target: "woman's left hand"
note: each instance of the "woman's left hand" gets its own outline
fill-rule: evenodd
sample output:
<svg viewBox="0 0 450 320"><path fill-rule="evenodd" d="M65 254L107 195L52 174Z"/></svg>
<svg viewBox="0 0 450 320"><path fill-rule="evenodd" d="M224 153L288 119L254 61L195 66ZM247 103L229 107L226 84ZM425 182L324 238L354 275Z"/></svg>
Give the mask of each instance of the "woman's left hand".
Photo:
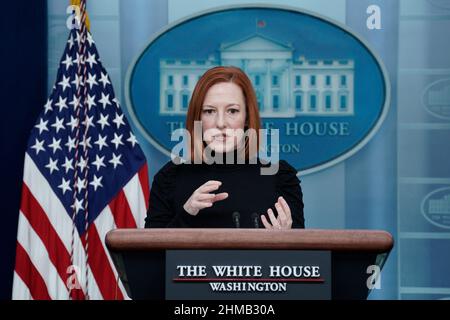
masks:
<svg viewBox="0 0 450 320"><path fill-rule="evenodd" d="M261 217L261 219L265 228L268 229L280 230L283 229L292 229L292 218L290 209L287 203L283 197L279 197L277 203L276 201L275 205L278 215L277 219L274 214L272 209L268 208L267 213L270 220L270 224L264 214Z"/></svg>

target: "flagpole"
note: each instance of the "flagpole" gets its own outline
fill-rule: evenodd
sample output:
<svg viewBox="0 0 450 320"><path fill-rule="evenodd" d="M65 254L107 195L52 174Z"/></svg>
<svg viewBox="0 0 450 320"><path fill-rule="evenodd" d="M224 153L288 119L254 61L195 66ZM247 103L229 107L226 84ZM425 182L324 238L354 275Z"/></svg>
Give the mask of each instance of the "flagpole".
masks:
<svg viewBox="0 0 450 320"><path fill-rule="evenodd" d="M74 192L73 203L72 226L71 264L73 265L74 245L76 223L76 218L78 210L76 205L77 201L77 195L79 191L77 184L78 180L79 153L81 120L84 115L85 130L82 137L84 142L84 159L88 164L88 152L86 142L88 127L86 106L87 88L86 81L87 77L86 54L86 41L87 37L86 14L86 0L78 0L81 18L80 21L80 30L77 34L78 46L78 63L77 76L80 75L80 83L77 89L76 97L80 104L77 110L76 115L77 123L75 137L75 154L74 158L75 162L74 179ZM85 255L85 299L89 300L88 284L89 286L88 273L89 260L88 245L88 234L87 230L88 226L88 205L87 170L88 166L87 165L83 168L84 172L84 183L85 195L84 199L85 221L85 230L84 234L85 238L85 243L84 247ZM83 116L79 114L83 108ZM82 85L85 89L81 92Z"/></svg>
<svg viewBox="0 0 450 320"><path fill-rule="evenodd" d="M84 61L84 69L83 76L84 88L84 92L83 96L84 100L83 108L85 116L85 121L84 123L85 129L83 137L84 145L83 144L84 152L84 160L86 161L86 165L84 169L84 173L85 205L85 228L84 232L85 238L85 276L86 296L86 300L89 300L89 279L88 274L89 266L88 261L89 263L89 245L88 238L89 216L88 195L89 191L88 184L88 167L89 160L88 145L88 139L87 141L89 127L88 122L88 114L86 108L87 91L88 91L86 83L87 69L87 63L85 58ZM81 17L82 15L82 21L81 25L82 29L83 48L84 52L83 57L85 57L86 53L87 32L86 17L87 16L86 9L86 0L81 0L82 6Z"/></svg>

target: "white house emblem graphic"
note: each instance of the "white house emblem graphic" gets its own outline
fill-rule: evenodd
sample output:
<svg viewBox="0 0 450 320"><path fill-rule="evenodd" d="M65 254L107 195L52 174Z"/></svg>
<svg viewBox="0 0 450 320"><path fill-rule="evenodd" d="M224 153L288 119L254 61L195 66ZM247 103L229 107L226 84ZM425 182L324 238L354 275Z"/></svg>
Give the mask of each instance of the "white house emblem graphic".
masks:
<svg viewBox="0 0 450 320"><path fill-rule="evenodd" d="M280 152L280 158L290 162L302 175L328 168L346 159L357 152L370 141L381 126L389 111L390 95L389 78L383 63L365 40L356 35L346 26L324 17L290 8L260 5L251 6L240 5L214 9L191 16L168 25L153 37L131 66L126 79L126 99L131 117L146 140L168 157L177 142L172 140L172 135L178 128L185 128L186 115L194 89L200 77L208 70L217 66L233 66L241 68L249 77L255 90L261 121L262 128L279 130L280 142L275 149ZM429 97L435 106L437 101L440 107L442 98L437 99L431 90Z"/></svg>
<svg viewBox="0 0 450 320"><path fill-rule="evenodd" d="M160 98L159 115L184 115L187 111L190 99L195 85L202 74L212 67L220 65L231 65L239 67L250 77L256 92L261 118L294 118L298 116L315 116L319 117L334 116L354 116L354 61L350 59L326 59L316 60L308 59L301 55L294 58L294 47L288 43L282 43L257 33L235 42L221 44L217 54L211 54L203 60L175 59L160 59Z"/></svg>
<svg viewBox="0 0 450 320"><path fill-rule="evenodd" d="M433 191L427 195L425 197L422 201L421 208L422 213L427 220L434 225L443 228L450 229L450 187L445 187Z"/></svg>

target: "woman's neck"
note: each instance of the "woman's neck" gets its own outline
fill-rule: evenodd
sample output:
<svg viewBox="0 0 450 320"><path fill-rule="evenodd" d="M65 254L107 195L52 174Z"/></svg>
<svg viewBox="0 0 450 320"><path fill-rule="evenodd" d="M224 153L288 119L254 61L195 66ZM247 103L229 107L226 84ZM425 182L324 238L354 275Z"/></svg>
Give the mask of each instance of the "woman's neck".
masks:
<svg viewBox="0 0 450 320"><path fill-rule="evenodd" d="M243 164L246 162L245 159L245 151L241 152L239 152L235 149L230 151L222 153L223 152L216 152L213 150L209 153L210 154L206 153L204 159L204 163L209 164L231 165L238 164Z"/></svg>

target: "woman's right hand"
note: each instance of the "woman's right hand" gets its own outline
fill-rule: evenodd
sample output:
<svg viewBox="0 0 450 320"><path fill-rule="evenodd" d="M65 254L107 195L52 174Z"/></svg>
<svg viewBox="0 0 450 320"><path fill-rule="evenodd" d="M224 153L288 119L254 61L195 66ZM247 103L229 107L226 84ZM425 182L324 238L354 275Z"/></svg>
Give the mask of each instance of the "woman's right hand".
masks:
<svg viewBox="0 0 450 320"><path fill-rule="evenodd" d="M219 188L222 183L220 181L210 180L205 183L198 188L194 192L191 196L186 202L183 206L184 210L191 215L196 216L200 210L212 206L214 202L223 200L228 197L228 193L225 192L216 194L211 193Z"/></svg>

